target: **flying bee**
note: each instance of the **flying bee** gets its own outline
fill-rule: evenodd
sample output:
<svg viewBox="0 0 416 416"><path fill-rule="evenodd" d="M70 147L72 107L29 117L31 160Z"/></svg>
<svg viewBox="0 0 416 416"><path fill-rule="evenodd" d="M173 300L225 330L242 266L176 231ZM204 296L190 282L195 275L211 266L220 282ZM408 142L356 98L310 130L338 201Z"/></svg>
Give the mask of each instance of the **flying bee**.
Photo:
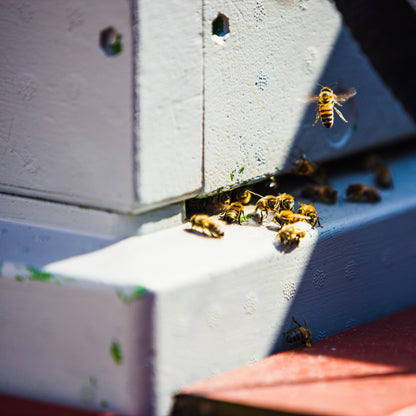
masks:
<svg viewBox="0 0 416 416"><path fill-rule="evenodd" d="M375 179L376 185L382 188L387 189L394 187L392 173L390 168L386 165L381 165L376 168L375 173Z"/></svg>
<svg viewBox="0 0 416 416"><path fill-rule="evenodd" d="M296 214L294 213L290 210L283 210L274 214L273 221L279 224L283 227L283 226L288 224L292 224L299 221L305 221L310 222L310 217L306 216L307 215Z"/></svg>
<svg viewBox="0 0 416 416"><path fill-rule="evenodd" d="M296 321L294 317L292 317L292 321L297 326L284 333L285 337L287 343L292 344L303 344L307 347L311 347L311 344L313 337L311 330L309 329L305 318L303 316L305 327L303 327Z"/></svg>
<svg viewBox="0 0 416 416"><path fill-rule="evenodd" d="M353 202L364 202L375 203L380 201L381 197L379 191L374 187L365 185L361 183L355 183L348 186L346 190L346 196L348 201Z"/></svg>
<svg viewBox="0 0 416 416"><path fill-rule="evenodd" d="M313 199L329 204L335 204L338 198L338 192L330 186L328 185L306 184L302 190L302 196Z"/></svg>
<svg viewBox="0 0 416 416"><path fill-rule="evenodd" d="M299 245L300 239L306 237L306 232L311 229L311 225L309 223L303 222L297 222L293 224L289 224L282 227L279 231L276 236L280 241L284 248L284 252L286 252L286 249L295 245L296 247Z"/></svg>
<svg viewBox="0 0 416 416"><path fill-rule="evenodd" d="M245 220L246 219L244 215L244 206L239 202L233 202L226 210L223 215L221 219L225 221L230 224L234 222L238 222L241 226L241 219Z"/></svg>
<svg viewBox="0 0 416 416"><path fill-rule="evenodd" d="M304 153L301 153L299 157L292 165L292 172L297 175L302 176L308 176L312 175L317 172L319 166L318 163L309 161Z"/></svg>
<svg viewBox="0 0 416 416"><path fill-rule="evenodd" d="M277 201L279 210L289 210L293 211L294 209L294 198L292 195L285 193L277 195Z"/></svg>
<svg viewBox="0 0 416 416"><path fill-rule="evenodd" d="M237 202L238 202L244 205L248 204L250 202L252 195L249 189L247 188L241 187L243 188L239 188L234 191L234 196Z"/></svg>
<svg viewBox="0 0 416 416"><path fill-rule="evenodd" d="M298 210L298 214L308 217L308 221L311 225L313 229L317 223L319 227L320 225L321 227L320 221L315 208L312 204L307 204L299 203L300 207Z"/></svg>
<svg viewBox="0 0 416 416"><path fill-rule="evenodd" d="M336 108L336 105L342 106L341 102L344 102L355 95L356 95L356 91L353 87L337 95L328 87L322 87L322 88L318 96L312 96L309 101L313 102L317 101L317 107L316 109L317 113L315 121L313 125L314 127L321 117L322 124L328 129L333 126L334 118L334 109L340 118L346 123L349 123L343 116L341 112Z"/></svg>
<svg viewBox="0 0 416 416"><path fill-rule="evenodd" d="M259 215L259 222L262 223L264 218L264 212L266 217L267 216L270 210L271 211L275 212L279 204L277 197L273 195L268 195L264 197L262 197L257 201L255 211L254 210L254 215Z"/></svg>
<svg viewBox="0 0 416 416"><path fill-rule="evenodd" d="M212 237L216 238L223 237L225 233L221 229L218 224L207 215L203 214L196 214L191 217L190 221L191 225L191 229L197 227L201 229L204 234L206 229L209 231Z"/></svg>

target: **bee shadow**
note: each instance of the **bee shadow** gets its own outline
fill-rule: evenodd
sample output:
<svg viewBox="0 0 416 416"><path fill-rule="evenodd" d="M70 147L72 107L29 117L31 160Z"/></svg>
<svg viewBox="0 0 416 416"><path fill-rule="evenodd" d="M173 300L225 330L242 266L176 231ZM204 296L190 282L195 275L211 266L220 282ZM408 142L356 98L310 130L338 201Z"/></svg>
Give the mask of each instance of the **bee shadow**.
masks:
<svg viewBox="0 0 416 416"><path fill-rule="evenodd" d="M271 225L267 225L264 227L273 232L278 232L281 228L282 227L278 225L270 224Z"/></svg>
<svg viewBox="0 0 416 416"><path fill-rule="evenodd" d="M298 247L295 245L284 247L276 238L274 242L273 241L273 246L274 244L276 250L284 254L290 253Z"/></svg>
<svg viewBox="0 0 416 416"><path fill-rule="evenodd" d="M199 231L194 229L188 228L190 229L184 229L185 232L201 237L208 238L215 238L213 237L212 236L207 234L202 231Z"/></svg>

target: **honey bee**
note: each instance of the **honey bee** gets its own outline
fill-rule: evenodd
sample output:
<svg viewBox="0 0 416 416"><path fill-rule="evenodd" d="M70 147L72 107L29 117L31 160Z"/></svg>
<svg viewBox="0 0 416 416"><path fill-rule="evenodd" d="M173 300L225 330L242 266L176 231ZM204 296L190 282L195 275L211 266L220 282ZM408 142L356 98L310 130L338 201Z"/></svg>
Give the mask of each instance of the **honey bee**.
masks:
<svg viewBox="0 0 416 416"><path fill-rule="evenodd" d="M292 195L285 193L277 195L277 201L279 210L289 210L293 211L294 209L294 198Z"/></svg>
<svg viewBox="0 0 416 416"><path fill-rule="evenodd" d="M355 183L348 186L346 192L346 196L348 201L353 202L364 202L375 203L380 201L381 197L378 191L375 187L365 185L361 183Z"/></svg>
<svg viewBox="0 0 416 416"><path fill-rule="evenodd" d="M231 203L231 199L228 193L218 193L212 197L212 203L217 206L222 208L227 206Z"/></svg>
<svg viewBox="0 0 416 416"><path fill-rule="evenodd" d="M262 214L268 215L269 211L276 211L277 208L279 204L277 197L272 195L268 195L264 197L262 197L257 201L256 206L254 213L254 215L259 215L260 221L261 224L265 216Z"/></svg>
<svg viewBox="0 0 416 416"><path fill-rule="evenodd" d="M302 196L307 198L311 198L329 204L335 204L338 198L338 192L330 186L328 185L306 184L302 190Z"/></svg>
<svg viewBox="0 0 416 416"><path fill-rule="evenodd" d="M312 175L317 172L317 171L319 167L318 163L312 162L307 159L305 154L301 153L298 160L295 161L292 165L292 172L297 175L302 176L308 176Z"/></svg>
<svg viewBox="0 0 416 416"><path fill-rule="evenodd" d="M303 215L300 214L296 214L289 210L283 210L274 214L273 221L276 222L282 226L289 224L292 224L299 221L305 221L309 222L310 221L310 217Z"/></svg>
<svg viewBox="0 0 416 416"><path fill-rule="evenodd" d="M303 327L296 321L294 317L292 317L292 321L297 326L284 333L285 337L287 343L292 344L303 344L307 347L311 347L311 344L313 337L311 330L309 329L305 318L303 316L305 327Z"/></svg>
<svg viewBox="0 0 416 416"><path fill-rule="evenodd" d="M362 167L366 170L370 170L374 171L375 177L375 182L377 186L381 188L388 189L393 187L393 179L392 175L391 170L384 162L381 156L377 154L371 153L366 155L362 162Z"/></svg>
<svg viewBox="0 0 416 416"><path fill-rule="evenodd" d="M306 232L311 229L311 224L304 222L296 222L296 223L283 226L279 231L276 236L280 241L284 248L284 252L286 252L286 249L295 245L296 247L299 245L300 239L306 237Z"/></svg>
<svg viewBox="0 0 416 416"><path fill-rule="evenodd" d="M313 229L317 223L319 227L320 226L321 226L315 207L311 204L307 204L299 203L300 207L298 210L298 214L308 217L308 221L311 225Z"/></svg>
<svg viewBox="0 0 416 416"><path fill-rule="evenodd" d="M221 219L225 221L230 224L230 223L237 222L241 225L241 219L245 220L244 211L244 206L239 202L233 202L226 210L223 215Z"/></svg>
<svg viewBox="0 0 416 416"><path fill-rule="evenodd" d="M314 127L321 117L322 124L328 129L333 126L334 118L334 109L341 119L346 123L349 123L343 116L341 112L336 108L336 105L342 106L341 102L345 102L356 94L356 90L352 87L344 92L337 95L328 87L322 87L322 88L318 96L311 97L310 101L317 101L317 107L316 109L317 113L315 121L313 125Z"/></svg>
<svg viewBox="0 0 416 416"><path fill-rule="evenodd" d="M223 237L225 233L221 229L218 224L207 215L203 214L196 214L191 217L190 221L192 230L195 227L199 227L204 234L206 229L209 231L212 237L216 238Z"/></svg>
<svg viewBox="0 0 416 416"><path fill-rule="evenodd" d="M234 194L236 201L244 205L248 204L250 202L252 195L249 189L242 187L244 188L239 188L235 190Z"/></svg>
<svg viewBox="0 0 416 416"><path fill-rule="evenodd" d="M382 188L387 189L394 187L392 173L390 168L386 165L381 165L376 168L375 173L375 179L376 185Z"/></svg>

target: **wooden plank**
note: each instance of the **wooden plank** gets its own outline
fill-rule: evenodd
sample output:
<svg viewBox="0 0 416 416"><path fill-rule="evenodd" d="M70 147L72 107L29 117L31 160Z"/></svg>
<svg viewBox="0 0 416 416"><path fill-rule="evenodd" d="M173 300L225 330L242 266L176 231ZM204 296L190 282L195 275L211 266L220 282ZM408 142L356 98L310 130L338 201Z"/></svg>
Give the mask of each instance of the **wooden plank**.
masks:
<svg viewBox="0 0 416 416"><path fill-rule="evenodd" d="M288 414L350 416L414 415L416 407L416 369L415 354L416 334L414 330L414 323L416 319L416 306L401 311L323 339L313 343L311 348L299 347L294 350L280 353L253 364L192 385L182 390L176 397L171 416L185 416L192 415L217 416L235 414L243 416L255 414L274 415Z"/></svg>

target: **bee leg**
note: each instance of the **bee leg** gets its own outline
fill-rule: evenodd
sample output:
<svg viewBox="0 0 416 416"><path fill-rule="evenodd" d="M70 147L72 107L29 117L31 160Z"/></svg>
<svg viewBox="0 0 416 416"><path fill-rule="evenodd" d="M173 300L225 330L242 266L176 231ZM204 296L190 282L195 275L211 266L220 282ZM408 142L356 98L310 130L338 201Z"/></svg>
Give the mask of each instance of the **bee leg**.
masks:
<svg viewBox="0 0 416 416"><path fill-rule="evenodd" d="M317 111L315 122L314 121L313 126L315 126L319 120L320 116L320 113L321 112Z"/></svg>
<svg viewBox="0 0 416 416"><path fill-rule="evenodd" d="M308 329L307 321L306 320L304 316L303 317L305 325L305 328Z"/></svg>
<svg viewBox="0 0 416 416"><path fill-rule="evenodd" d="M292 320L298 327L302 327L301 326L292 315Z"/></svg>
<svg viewBox="0 0 416 416"><path fill-rule="evenodd" d="M341 112L334 106L334 108L337 113L342 120L346 123L348 123L348 122L343 116Z"/></svg>

